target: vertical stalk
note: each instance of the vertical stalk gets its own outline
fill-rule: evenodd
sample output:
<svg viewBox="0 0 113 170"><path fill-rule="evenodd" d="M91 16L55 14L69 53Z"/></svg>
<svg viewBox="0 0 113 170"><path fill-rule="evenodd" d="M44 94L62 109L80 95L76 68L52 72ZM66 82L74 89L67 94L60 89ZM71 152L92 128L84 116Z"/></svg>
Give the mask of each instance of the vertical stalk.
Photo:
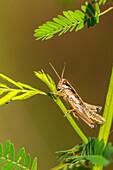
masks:
<svg viewBox="0 0 113 170"><path fill-rule="evenodd" d="M113 67L112 69L111 77L110 79L108 91L106 99L104 111L103 116L104 117L106 121L105 124L101 125L99 132L98 138L100 139L98 140L104 139L105 146L106 146L108 139L112 123L113 113Z"/></svg>
<svg viewBox="0 0 113 170"><path fill-rule="evenodd" d="M108 141L108 139L112 123L113 115L113 67L112 69L111 77L110 79L108 91L105 104L103 116L104 117L106 121L105 124L101 125L100 128L99 132L98 137L99 140L104 139L104 144L105 142L104 147L105 147ZM98 167L94 166L93 169L94 170L102 170L103 168L103 166Z"/></svg>

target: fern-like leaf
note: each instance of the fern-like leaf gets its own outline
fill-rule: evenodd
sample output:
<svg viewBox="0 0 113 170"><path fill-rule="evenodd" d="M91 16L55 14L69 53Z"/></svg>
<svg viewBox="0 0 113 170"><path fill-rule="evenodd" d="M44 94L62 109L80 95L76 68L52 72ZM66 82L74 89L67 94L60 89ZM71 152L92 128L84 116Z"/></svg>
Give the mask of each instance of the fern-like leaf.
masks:
<svg viewBox="0 0 113 170"><path fill-rule="evenodd" d="M67 167L67 169L71 167L75 168L76 169L78 167L86 167L88 168L95 164L97 167L100 166L108 166L106 165L110 164L112 155L113 153L113 146L112 148L111 143L108 143L106 147L104 147L104 140L99 141L98 138L89 138L88 141L87 145L81 144L76 146L71 149L63 151L60 151L56 153L60 155L59 156L60 165L52 169L55 170L62 169L63 167Z"/></svg>
<svg viewBox="0 0 113 170"><path fill-rule="evenodd" d="M37 72L36 71L34 72L36 76L40 79L47 85L51 92L58 92L56 90L56 86L54 82L51 77L47 74L46 75L42 69L41 71Z"/></svg>
<svg viewBox="0 0 113 170"><path fill-rule="evenodd" d="M19 88L17 89L11 88L6 85L7 84L0 83L0 96L1 94L0 102L0 106L7 103L11 100L13 101L24 100L29 98L37 94L47 95L50 96L55 99L55 97L49 93L46 93L35 88L29 85L19 82L17 82L6 76L2 74L0 74L0 77L6 81L12 84L17 87ZM54 82L51 77L47 74L46 75L42 69L41 71L37 72L35 70L35 75L44 82L45 82L45 84L49 87L50 91L55 92L56 92L56 86Z"/></svg>
<svg viewBox="0 0 113 170"><path fill-rule="evenodd" d="M32 170L36 170L37 168L37 158L34 158L33 163L31 169Z"/></svg>
<svg viewBox="0 0 113 170"><path fill-rule="evenodd" d="M65 33L69 30L70 30L70 32L75 29L75 31L77 31L83 28L87 22L87 25L88 29L91 25L91 27L98 23L99 23L99 15L100 11L98 3L93 7L93 5L88 2L86 2L85 5L81 6L82 11L80 10L75 10L74 12L69 10L70 11L63 11L63 15L65 16L60 15L59 14L57 18L53 18L53 21L50 22L50 21L47 22L41 26L37 27L39 28L35 30L34 36L37 37L36 40L43 39L41 40L46 40L51 38L57 33L59 33L59 36ZM104 1L106 0L102 0Z"/></svg>
<svg viewBox="0 0 113 170"><path fill-rule="evenodd" d="M20 149L16 157L16 159L14 159L14 145L8 140L7 140L5 145L4 152L3 154L3 148L1 142L0 145L0 164L4 163L1 168L3 170L13 170L11 169L18 170L37 170L37 158L35 157L31 166L31 160L30 153L29 155L28 153L26 157L25 149L23 148Z"/></svg>
<svg viewBox="0 0 113 170"><path fill-rule="evenodd" d="M30 167L31 159L30 154L27 154L26 159L26 167L29 168Z"/></svg>
<svg viewBox="0 0 113 170"><path fill-rule="evenodd" d="M18 90L14 90L9 92L5 95L5 96L0 99L0 106L8 102L15 96L20 92Z"/></svg>
<svg viewBox="0 0 113 170"><path fill-rule="evenodd" d="M93 0L92 3L92 4L97 3L100 5L103 4L103 5L108 1L106 0Z"/></svg>
<svg viewBox="0 0 113 170"><path fill-rule="evenodd" d="M7 84L0 83L0 96L1 94L0 102L0 106L7 103L11 100L13 101L24 100L29 98L37 94L47 95L50 96L55 99L55 97L49 93L46 93L35 88L29 85L19 82L17 82L6 76L2 74L0 74L0 77L6 81L12 84L17 87L19 88L17 89L11 88L6 85ZM51 77L47 74L46 75L42 69L41 71L37 72L35 70L35 75L44 82L45 82L45 84L49 87L50 91L54 92L58 92L56 90L56 86L54 82ZM2 96L3 95L5 96Z"/></svg>
<svg viewBox="0 0 113 170"><path fill-rule="evenodd" d="M23 83L17 82L6 76L2 74L0 74L0 77L6 81L12 84L17 87L19 88L17 89L11 88L6 85L7 84L0 83L0 96L1 94L0 102L0 106L7 103L11 100L24 100L29 98L37 94L40 94L47 95L47 94L29 85Z"/></svg>
<svg viewBox="0 0 113 170"><path fill-rule="evenodd" d="M2 74L0 74L0 77L8 82L21 89L23 89L21 85L20 85L16 82L8 77Z"/></svg>
<svg viewBox="0 0 113 170"><path fill-rule="evenodd" d="M103 4L103 5L108 1L106 0L99 0L99 5Z"/></svg>

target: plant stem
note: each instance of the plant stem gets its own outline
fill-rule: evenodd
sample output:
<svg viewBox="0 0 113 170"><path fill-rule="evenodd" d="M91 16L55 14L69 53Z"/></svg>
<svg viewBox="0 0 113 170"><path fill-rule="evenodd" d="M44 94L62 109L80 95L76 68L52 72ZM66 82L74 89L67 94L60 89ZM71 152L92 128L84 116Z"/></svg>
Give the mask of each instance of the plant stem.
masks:
<svg viewBox="0 0 113 170"><path fill-rule="evenodd" d="M100 16L105 14L111 10L113 9L113 7L111 7L99 14L99 16Z"/></svg>
<svg viewBox="0 0 113 170"><path fill-rule="evenodd" d="M104 147L105 147L107 143L111 127L112 123L113 113L113 67L112 70L110 81L107 95L105 105L103 116L104 117L106 121L105 124L101 125L99 132L98 138L99 140L104 139L104 144L105 142ZM91 169L96 170L102 170L103 168L103 166L97 167L95 166Z"/></svg>
<svg viewBox="0 0 113 170"><path fill-rule="evenodd" d="M48 96L52 97L52 98L57 104L63 112L65 114L67 110L61 101L59 97L53 95L55 93L57 92L55 83L54 82L51 77L47 74L45 74L43 70L40 72L35 72L36 76L44 82L48 87L53 94L52 95L50 94L52 93L44 93L46 94L42 93L45 95L49 95ZM78 134L84 142L86 144L88 143L88 139L87 138L77 125L69 113L68 114L67 112L66 117L74 129Z"/></svg>
<svg viewBox="0 0 113 170"><path fill-rule="evenodd" d="M113 113L113 67L112 70L110 81L107 95L105 105L103 116L104 117L106 121L105 124L101 125L99 132L98 138L100 139L98 140L104 139L105 146L106 146L108 139L112 123Z"/></svg>
<svg viewBox="0 0 113 170"><path fill-rule="evenodd" d="M84 142L86 145L88 143L88 139L87 138L84 134L80 129L73 119L69 113L68 114L67 112L66 117L74 129L78 134ZM58 97L55 101L63 112L65 114L67 110L59 98Z"/></svg>

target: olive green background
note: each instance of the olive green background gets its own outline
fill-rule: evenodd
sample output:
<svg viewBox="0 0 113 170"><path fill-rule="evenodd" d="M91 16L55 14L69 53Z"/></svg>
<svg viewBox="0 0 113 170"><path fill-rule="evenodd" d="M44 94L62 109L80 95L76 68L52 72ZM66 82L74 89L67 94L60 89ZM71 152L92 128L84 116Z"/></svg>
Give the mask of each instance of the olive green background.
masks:
<svg viewBox="0 0 113 170"><path fill-rule="evenodd" d="M65 7L61 6L58 0L23 0L1 0L0 3L0 72L8 76L14 80L29 84L43 91L49 92L48 88L34 75L33 71L43 69L46 73L50 74L57 84L58 80L55 74L51 68L49 62L53 64L60 75L65 61L66 61L66 67L65 76L74 87L82 98L85 101L92 104L104 106L113 60L113 10L100 18L100 23L89 29L85 28L78 32L66 33L59 37L57 35L47 41L36 41L33 35L34 30L40 25L62 13L63 10L71 10L80 9L80 6L86 1L80 1L76 0L76 2L70 4ZM10 104L0 107L0 142L4 144L7 139L14 143L16 152L23 146L25 147L27 153L29 152L33 159L36 155L38 158L38 170L48 170L58 164L54 151L68 149L81 142L80 138L73 129L56 104L49 97L38 95L24 101L12 102ZM75 120L88 138L93 136L97 137L99 126L94 129L90 129L82 120ZM110 1L103 7L101 7L102 11L110 6ZM113 133L111 133L109 140L113 142ZM109 170L113 168L113 163L108 167L104 169L109 169Z"/></svg>

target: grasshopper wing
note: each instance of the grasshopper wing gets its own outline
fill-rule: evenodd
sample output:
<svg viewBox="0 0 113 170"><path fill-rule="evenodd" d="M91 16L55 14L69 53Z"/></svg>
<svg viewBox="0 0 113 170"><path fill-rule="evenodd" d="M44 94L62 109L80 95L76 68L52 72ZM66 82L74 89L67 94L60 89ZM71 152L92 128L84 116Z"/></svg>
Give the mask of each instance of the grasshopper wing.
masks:
<svg viewBox="0 0 113 170"><path fill-rule="evenodd" d="M93 111L99 113L101 112L102 108L101 106L97 106L89 104L85 102L84 102L86 106L92 110Z"/></svg>
<svg viewBox="0 0 113 170"><path fill-rule="evenodd" d="M80 118L84 121L92 128L96 127L96 126L92 120L87 116L86 112L82 106L78 104L75 104L75 109L74 107L75 111Z"/></svg>

